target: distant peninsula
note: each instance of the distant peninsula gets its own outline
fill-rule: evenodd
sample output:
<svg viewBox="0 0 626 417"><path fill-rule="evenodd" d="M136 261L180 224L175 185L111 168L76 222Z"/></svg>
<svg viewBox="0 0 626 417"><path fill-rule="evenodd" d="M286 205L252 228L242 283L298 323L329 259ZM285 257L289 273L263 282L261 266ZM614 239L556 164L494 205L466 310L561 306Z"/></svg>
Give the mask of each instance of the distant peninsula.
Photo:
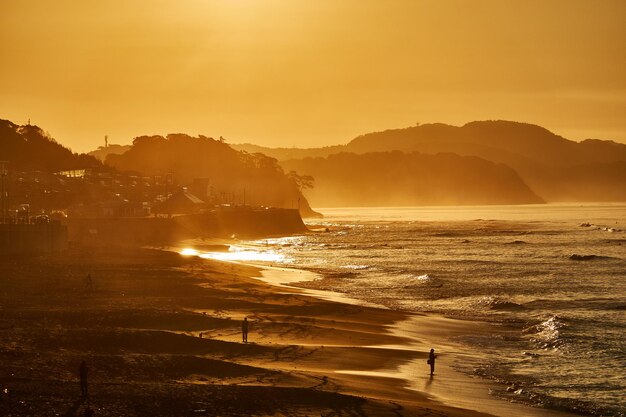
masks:
<svg viewBox="0 0 626 417"><path fill-rule="evenodd" d="M377 206L381 205L462 204L522 204L544 202L599 202L626 201L626 145L608 140L590 139L580 142L566 139L536 125L507 121L475 121L460 127L437 123L363 134L344 145L307 149L291 148L265 148L250 144L232 145L237 149L249 152L260 152L278 159L286 171L295 170L301 174L312 175L315 179L315 188L307 192L314 206L358 205Z"/></svg>

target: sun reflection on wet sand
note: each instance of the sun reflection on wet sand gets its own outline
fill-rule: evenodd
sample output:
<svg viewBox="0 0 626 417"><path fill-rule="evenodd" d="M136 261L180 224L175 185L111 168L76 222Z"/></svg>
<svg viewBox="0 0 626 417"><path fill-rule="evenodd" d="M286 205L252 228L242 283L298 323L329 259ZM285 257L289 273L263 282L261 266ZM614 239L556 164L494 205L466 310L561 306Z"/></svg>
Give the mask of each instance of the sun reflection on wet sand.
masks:
<svg viewBox="0 0 626 417"><path fill-rule="evenodd" d="M322 278L318 273L301 269L294 269L289 267L277 266L273 265L275 263L289 264L293 262L293 259L286 256L273 250L257 250L254 245L248 246L238 246L232 245L228 252L201 252L192 248L184 248L179 251L180 254L186 256L196 256L203 259L210 259L231 262L264 262L271 263L272 265L261 265L261 276L256 278L269 284L281 287L297 288L291 285L298 282L311 281ZM381 308L387 308L380 305L347 297L345 294L331 291L298 288L301 294L329 301L356 305L360 305Z"/></svg>
<svg viewBox="0 0 626 417"><path fill-rule="evenodd" d="M267 250L261 251L248 248L242 248L234 246L231 246L228 252L201 252L192 248L184 248L179 253L185 256L197 256L204 259L210 259L222 261L263 262L277 262L281 263L288 262L288 259L284 255L271 250Z"/></svg>

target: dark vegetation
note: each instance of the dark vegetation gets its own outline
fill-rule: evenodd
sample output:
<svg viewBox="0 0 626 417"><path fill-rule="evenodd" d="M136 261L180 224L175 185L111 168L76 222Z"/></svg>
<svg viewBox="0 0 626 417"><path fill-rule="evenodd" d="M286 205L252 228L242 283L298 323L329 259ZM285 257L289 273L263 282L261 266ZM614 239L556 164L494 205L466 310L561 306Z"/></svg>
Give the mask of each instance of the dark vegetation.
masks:
<svg viewBox="0 0 626 417"><path fill-rule="evenodd" d="M5 189L9 194L7 210L14 211L22 205L30 205L30 214L35 214L41 211L65 210L78 204L87 204L112 198L114 191L103 186L99 177L112 177L112 171L92 156L74 153L57 142L41 128L33 125L19 126L7 120L0 120L0 160L6 161L5 169L7 174L3 181ZM58 174L64 171L90 172L92 181L82 179L70 178L63 174Z"/></svg>
<svg viewBox="0 0 626 417"><path fill-rule="evenodd" d="M14 171L35 171L54 172L66 170L74 170L90 168L103 169L102 164L94 157L84 154L77 154L59 144L47 133L37 126L29 125L19 126L7 120L0 119L0 160L10 161L10 169Z"/></svg>

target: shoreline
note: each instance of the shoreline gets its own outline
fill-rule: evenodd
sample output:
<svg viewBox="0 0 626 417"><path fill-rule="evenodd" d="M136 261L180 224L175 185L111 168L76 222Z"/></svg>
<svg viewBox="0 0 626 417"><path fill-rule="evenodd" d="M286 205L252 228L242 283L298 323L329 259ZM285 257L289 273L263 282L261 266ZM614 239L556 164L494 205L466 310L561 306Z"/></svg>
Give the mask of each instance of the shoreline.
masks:
<svg viewBox="0 0 626 417"><path fill-rule="evenodd" d="M282 415L300 416L321 415L415 416L482 417L490 414L459 406L434 391L403 389L409 384L398 369L417 369L426 376L425 351L417 351L406 334L393 334L392 327L405 322L410 315L390 310L320 299L318 294L305 295L302 289L263 283L263 269L256 265L187 257L165 250L102 246L73 247L64 253L24 259L3 259L0 263L0 312L0 414L8 416L82 415L88 405L79 395L76 371L82 359L87 361L90 371L90 405L97 416L197 415L201 416ZM250 317L250 343L241 343L241 319ZM278 278L276 268L267 273L276 281L291 273L294 281L301 280L303 272L291 269ZM88 272L93 278L93 288L86 288L84 278ZM443 362L439 362L438 374L447 375ZM392 370L393 375L380 375L381 370Z"/></svg>
<svg viewBox="0 0 626 417"><path fill-rule="evenodd" d="M441 333L446 333L447 338L478 331L487 332L494 323L456 319L429 313L401 313L407 316L399 321L383 327L383 332L408 340L403 344L362 346L373 349L382 349L424 352L420 357L399 365L393 369L383 369L371 371L364 371L341 369L334 373L405 380L405 389L415 391L438 402L455 407L495 416L562 417L573 417L578 415L563 411L536 407L527 404L508 401L488 394L497 384L485 379L468 375L456 369L453 365L468 355L460 349L464 347L460 343L450 342ZM248 265L261 268L261 275L255 278L274 286L281 288L295 289L305 295L331 302L343 303L377 309L390 310L387 307L352 298L337 292L299 287L291 284L318 279L323 275L317 272L296 268L269 266L243 262ZM439 383L434 383L434 377L428 378L427 367L422 364L427 355L430 346L444 346L444 353L438 355L450 357L452 361L446 362L438 359L436 376L444 375ZM427 330L435 330L440 335L433 337ZM424 341L429 338L434 341L429 345ZM472 331L466 330L471 326Z"/></svg>

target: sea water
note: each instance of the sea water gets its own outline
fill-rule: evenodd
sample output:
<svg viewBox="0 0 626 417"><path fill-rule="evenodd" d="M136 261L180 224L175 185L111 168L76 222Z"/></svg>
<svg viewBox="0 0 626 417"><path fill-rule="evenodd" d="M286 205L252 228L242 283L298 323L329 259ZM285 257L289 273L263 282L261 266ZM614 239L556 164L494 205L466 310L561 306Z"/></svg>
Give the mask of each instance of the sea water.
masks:
<svg viewBox="0 0 626 417"><path fill-rule="evenodd" d="M320 209L325 218L308 223L319 231L308 235L255 242L273 256L275 261L320 272L324 278L308 285L320 289L343 292L352 297L404 311L437 313L452 317L483 320L497 324L492 335L468 335L456 341L471 351L480 353L471 364L457 364L459 369L500 383L501 389L493 393L506 398L548 408L563 409L593 415L626 416L626 204L562 204L558 205L464 207Z"/></svg>

